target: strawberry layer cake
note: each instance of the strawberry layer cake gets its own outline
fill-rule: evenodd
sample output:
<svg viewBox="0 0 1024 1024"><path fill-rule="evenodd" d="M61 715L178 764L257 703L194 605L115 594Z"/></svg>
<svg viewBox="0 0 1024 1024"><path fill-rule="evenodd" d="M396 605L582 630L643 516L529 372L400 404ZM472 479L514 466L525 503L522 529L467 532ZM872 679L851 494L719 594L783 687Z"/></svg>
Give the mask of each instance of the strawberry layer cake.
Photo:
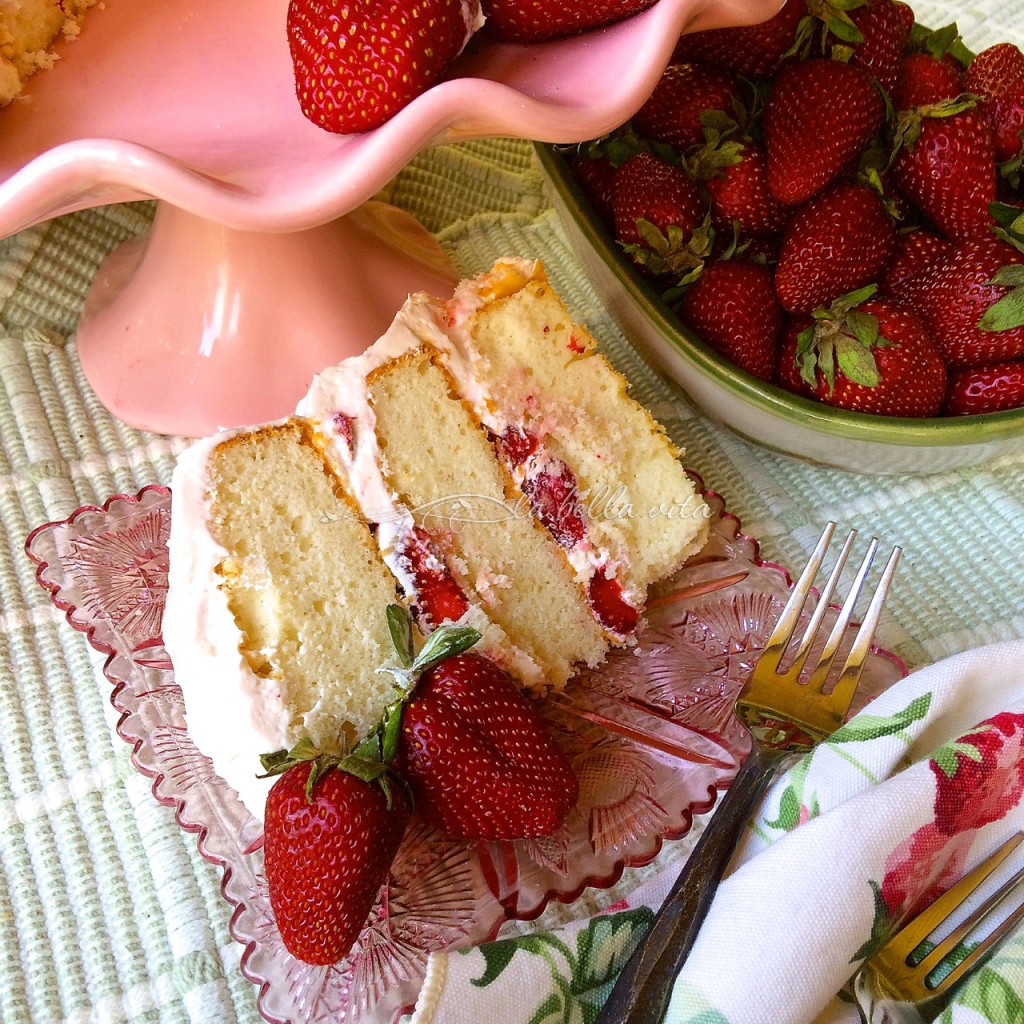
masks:
<svg viewBox="0 0 1024 1024"><path fill-rule="evenodd" d="M396 599L407 605L424 635L443 623L473 624L483 635L479 648L534 692L563 687L579 666L600 664L611 645L630 644L640 628L646 590L701 548L707 535L707 510L660 426L627 393L626 382L595 349L595 341L567 312L537 263L506 258L487 273L460 285L451 299L411 296L385 335L365 352L319 374L292 420L206 438L182 454L173 477L170 584L163 631L186 702L190 735L255 815L261 816L269 780L258 780L259 756L309 737L321 750L343 751L371 729L396 693L389 670L397 667L384 612Z"/></svg>

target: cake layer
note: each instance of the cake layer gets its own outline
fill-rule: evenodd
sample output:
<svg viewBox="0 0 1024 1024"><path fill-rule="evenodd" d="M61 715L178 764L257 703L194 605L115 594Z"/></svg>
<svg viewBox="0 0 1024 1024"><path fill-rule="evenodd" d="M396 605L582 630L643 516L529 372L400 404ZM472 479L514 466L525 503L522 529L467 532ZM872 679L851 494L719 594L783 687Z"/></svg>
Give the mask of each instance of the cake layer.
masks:
<svg viewBox="0 0 1024 1024"><path fill-rule="evenodd" d="M473 626L483 634L478 648L535 691L562 687L581 665L599 665L611 643L627 643L639 627L647 586L672 572L705 541L707 512L660 426L627 394L625 381L594 349L594 341L568 314L536 263L505 259L490 272L460 286L451 300L412 296L383 337L362 354L319 373L294 420L208 438L183 453L174 474L170 586L164 633L185 697L190 735L255 815L261 815L268 783L257 779L260 755L309 737L324 750L344 749L371 729L395 694L385 607L398 598L410 607L423 634L448 621Z"/></svg>
<svg viewBox="0 0 1024 1024"><path fill-rule="evenodd" d="M563 552L530 513L523 498L496 457L493 444L468 406L455 393L455 382L440 366L437 351L422 347L373 371L369 379L369 401L374 415L377 440L388 485L441 548L465 592L473 596L511 641L547 670L547 684L562 687L578 665L600 663L607 647L606 637L583 600Z"/></svg>
<svg viewBox="0 0 1024 1024"><path fill-rule="evenodd" d="M309 423L294 421L213 439L180 459L174 478L169 599L164 628L185 700L191 737L256 814L270 782L256 779L261 753L289 747L304 736L328 752L345 750L372 728L395 695L393 676L380 669L396 665L386 621L385 607L396 599L395 581L382 562L368 528L341 481L327 465Z"/></svg>
<svg viewBox="0 0 1024 1024"><path fill-rule="evenodd" d="M566 549L581 585L593 595L595 608L617 597L639 611L649 585L674 571L703 546L708 529L707 507L679 463L678 452L649 412L627 394L628 383L596 349L596 341L569 313L546 279L540 264L504 259L490 272L463 284L438 315L439 325L450 333L458 352L457 365L471 365L476 409L500 442L499 449L538 513ZM601 616L613 632L631 632L615 629L614 610ZM625 607L618 619L631 619Z"/></svg>

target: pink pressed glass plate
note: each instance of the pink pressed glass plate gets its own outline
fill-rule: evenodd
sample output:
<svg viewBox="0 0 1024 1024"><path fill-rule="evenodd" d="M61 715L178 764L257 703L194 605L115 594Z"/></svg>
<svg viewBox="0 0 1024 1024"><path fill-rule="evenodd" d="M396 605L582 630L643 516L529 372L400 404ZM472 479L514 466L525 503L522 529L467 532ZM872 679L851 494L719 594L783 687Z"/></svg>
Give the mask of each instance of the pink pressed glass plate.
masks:
<svg viewBox="0 0 1024 1024"><path fill-rule="evenodd" d="M475 845L449 840L419 823L410 830L358 944L346 960L329 968L311 967L291 959L281 944L268 903L259 844L261 828L188 737L184 705L160 636L167 581L167 544L172 497L166 488L146 487L136 496L119 496L32 531L25 547L40 580L71 625L108 656L104 668L119 713L118 732L133 747L133 761L183 828L198 835L200 853L223 870L222 892L233 908L230 931L243 946L242 971L258 988L258 1006L266 1020L283 1024L388 1024L413 1005L430 952L489 940L507 919L533 919L553 900L570 903L588 887L607 887L618 881L624 868L650 862L666 840L681 837L731 779L747 745L731 714L733 701L785 600L790 582L785 570L759 560L757 542L744 534L717 494L705 493L714 514L711 538L699 556L651 597L648 626L637 648L613 654L605 666L576 680L562 697L549 699L541 708L573 762L582 787L579 804L560 832L542 841ZM858 695L857 708L905 674L905 666L891 654L876 650L867 664Z"/></svg>

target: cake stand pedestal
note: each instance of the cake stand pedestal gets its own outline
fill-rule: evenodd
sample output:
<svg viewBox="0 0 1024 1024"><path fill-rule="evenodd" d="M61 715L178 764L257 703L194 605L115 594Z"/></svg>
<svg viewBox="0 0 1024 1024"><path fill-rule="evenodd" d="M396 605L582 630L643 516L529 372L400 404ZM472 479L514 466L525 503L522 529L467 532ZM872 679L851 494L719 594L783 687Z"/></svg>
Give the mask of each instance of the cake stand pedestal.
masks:
<svg viewBox="0 0 1024 1024"><path fill-rule="evenodd" d="M101 267L86 302L77 334L78 354L87 379L110 412L131 425L163 433L205 435L230 426L259 422L291 412L308 388L313 373L359 351L385 330L411 289L443 294L450 292L458 277L435 240L413 217L392 206L371 200L351 213L319 227L288 233L264 233L234 229L159 202L150 235L121 245Z"/></svg>

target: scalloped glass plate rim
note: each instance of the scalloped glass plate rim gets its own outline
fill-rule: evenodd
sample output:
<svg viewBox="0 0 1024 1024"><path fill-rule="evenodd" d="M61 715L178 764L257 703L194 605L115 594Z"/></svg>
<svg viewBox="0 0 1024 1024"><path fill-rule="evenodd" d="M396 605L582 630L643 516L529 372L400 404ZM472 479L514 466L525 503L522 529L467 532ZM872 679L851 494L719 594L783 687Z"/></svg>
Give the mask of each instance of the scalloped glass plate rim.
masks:
<svg viewBox="0 0 1024 1024"><path fill-rule="evenodd" d="M197 836L197 847L202 857L222 871L220 885L222 897L232 908L229 929L233 938L243 946L240 962L241 973L259 989L258 1004L262 1015L273 1024L289 1024L284 1020L270 1016L264 1008L264 996L271 984L270 980L250 969L248 963L258 946L256 939L240 933L236 925L247 909L245 901L230 895L229 886L233 871L232 861L207 849L206 839L211 826L185 819L186 799L181 794L165 795L160 790L165 775L141 763L137 756L142 742L129 735L123 727L132 712L119 705L118 698L122 690L130 685L113 671L111 666L122 654L97 636L97 627L75 619L76 605L61 596L62 583L46 577L52 564L34 552L34 542L47 531L73 525L84 516L108 514L119 503L142 505L150 495L159 499L171 496L170 488L154 484L142 487L135 495L120 493L113 495L101 505L89 504L81 506L64 519L47 522L32 530L25 541L26 554L36 566L35 578L73 629L84 634L92 647L107 656L102 667L104 676L112 686L111 703L122 714L117 723L117 734L132 746L132 763L140 773L151 780L151 793L159 804L173 809L175 822L183 831ZM547 889L537 904L524 913L495 896L503 914L482 942L492 940L507 920L532 921L552 903L571 904L588 889L605 889L617 884L626 868L644 867L657 857L667 840L678 840L690 830L694 814L703 814L713 807L720 788L727 786L712 780L708 785L706 801L691 802L679 828L666 828L652 836L649 849L639 855L622 855L616 858L612 871L603 876L587 875L572 889ZM731 522L733 538L749 546L749 558L756 565L779 573L788 588L792 581L786 568L774 562L761 559L758 539L742 532L739 518L727 510L724 499L717 492L707 489L698 475L691 473L705 499L718 505L717 518ZM872 651L891 662L900 676L908 673L905 664L894 654L876 647ZM413 1007L404 1007L399 1012L408 1012Z"/></svg>

